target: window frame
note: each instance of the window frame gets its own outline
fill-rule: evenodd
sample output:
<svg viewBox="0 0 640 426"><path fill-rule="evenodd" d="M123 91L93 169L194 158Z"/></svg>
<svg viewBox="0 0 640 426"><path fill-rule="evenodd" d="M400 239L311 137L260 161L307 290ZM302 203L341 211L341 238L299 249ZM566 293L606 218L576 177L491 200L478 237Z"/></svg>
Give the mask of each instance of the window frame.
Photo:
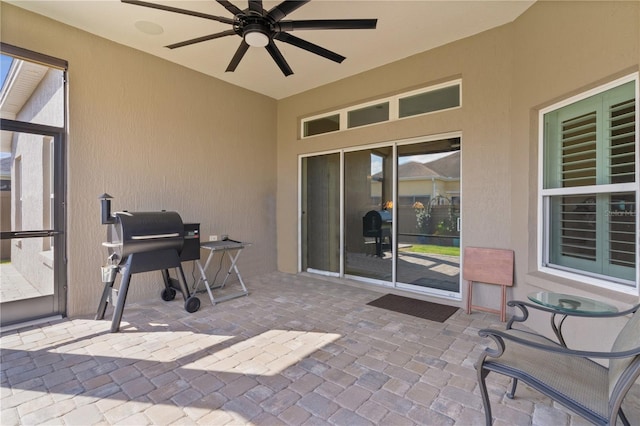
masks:
<svg viewBox="0 0 640 426"><path fill-rule="evenodd" d="M640 140L640 88L639 72L635 72L562 100L539 110L538 115L538 178L537 211L538 215L537 228L537 268L539 272L626 294L640 295L640 245L637 240L640 233L640 221L637 217L637 207L640 201ZM613 184L545 189L545 153L544 149L545 135L545 115L595 95L603 94L608 91L629 82L634 82L635 89L634 93L636 105L635 118L635 165L636 163L634 182L629 183L615 184L615 191L612 191ZM581 194L587 192L598 194L602 193L613 194L621 191L630 192L635 192L636 200L636 256L635 281L630 285L612 277L607 279L596 274L590 275L588 271L580 273L573 269L547 265L550 254L551 237L550 232L551 196Z"/></svg>

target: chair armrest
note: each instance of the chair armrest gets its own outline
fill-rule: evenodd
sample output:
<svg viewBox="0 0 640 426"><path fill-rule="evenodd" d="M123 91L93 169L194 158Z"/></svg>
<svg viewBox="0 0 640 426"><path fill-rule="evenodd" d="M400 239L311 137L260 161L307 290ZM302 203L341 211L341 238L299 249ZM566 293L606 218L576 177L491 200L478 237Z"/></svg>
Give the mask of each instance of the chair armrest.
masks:
<svg viewBox="0 0 640 426"><path fill-rule="evenodd" d="M493 329L482 329L477 333L482 337L488 337L494 340L498 346L498 350L488 349L485 350L493 357L499 357L505 351L505 340L531 348L549 352L559 353L563 355L581 357L605 359L625 358L640 355L640 346L635 347L626 351L609 352L574 350L562 346L549 341L549 344L539 342L512 335L505 331ZM538 336L543 339L548 340L543 336Z"/></svg>
<svg viewBox="0 0 640 426"><path fill-rule="evenodd" d="M506 328L509 329L514 322L522 322L526 321L529 315L528 308L559 315L594 318L608 318L624 316L634 313L640 308L640 303L628 309L623 311L603 313L593 314L595 313L576 312L565 310L558 310L535 303L524 301L512 300L507 302L507 306L519 308L522 313L522 316L514 315L509 321Z"/></svg>

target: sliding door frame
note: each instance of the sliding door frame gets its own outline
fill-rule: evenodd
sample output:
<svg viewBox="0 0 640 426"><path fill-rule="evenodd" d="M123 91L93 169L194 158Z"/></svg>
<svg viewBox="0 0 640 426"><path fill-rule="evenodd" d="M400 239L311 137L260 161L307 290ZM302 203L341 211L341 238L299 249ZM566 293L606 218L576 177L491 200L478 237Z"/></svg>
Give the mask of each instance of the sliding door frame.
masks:
<svg viewBox="0 0 640 426"><path fill-rule="evenodd" d="M340 153L340 176L339 180L340 206L340 238L339 251L340 261L338 274L327 271L309 271L318 274L351 279L373 284L416 292L416 287L397 282L397 238L393 238L395 246L393 250L391 281L387 281L345 274L345 187L345 154L347 153L378 148L392 148L392 177L393 181L392 190L392 201L397 204L398 192L398 173L397 154L399 146L416 144L454 138L462 138L462 131L456 131L406 139L382 142L332 150L301 154L298 155L298 221L297 225L298 241L298 248L297 252L298 258L297 271L302 273L303 257L302 225L303 217L303 210L302 206L303 194L303 159L323 155ZM462 288L461 281L456 297L434 289L424 291L437 296L461 301ZM396 236L398 223L397 209L392 209L392 235ZM461 246L463 237L462 232L460 236Z"/></svg>

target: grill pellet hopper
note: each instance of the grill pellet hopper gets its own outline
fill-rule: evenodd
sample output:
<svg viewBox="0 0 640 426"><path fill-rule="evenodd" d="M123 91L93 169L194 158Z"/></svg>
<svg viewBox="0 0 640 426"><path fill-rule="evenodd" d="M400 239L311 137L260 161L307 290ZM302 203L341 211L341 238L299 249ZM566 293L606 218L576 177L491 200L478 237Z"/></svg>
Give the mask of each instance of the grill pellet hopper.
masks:
<svg viewBox="0 0 640 426"><path fill-rule="evenodd" d="M179 213L166 211L152 212L130 212L124 211L111 214L110 195L104 194L100 196L101 204L102 224L108 225L107 234L107 241L102 244L108 249L107 265L102 267L102 279L104 287L95 320L103 319L108 303L112 303L114 308L111 332L118 332L132 274L158 270L162 272L164 287L161 293L161 298L166 301L173 300L178 291L183 295L185 311L192 313L199 309L200 301L196 296L190 294L181 264L184 261L200 259L199 224L183 224ZM118 289L113 288L118 273L123 275ZM168 272L173 267L177 278L172 278Z"/></svg>

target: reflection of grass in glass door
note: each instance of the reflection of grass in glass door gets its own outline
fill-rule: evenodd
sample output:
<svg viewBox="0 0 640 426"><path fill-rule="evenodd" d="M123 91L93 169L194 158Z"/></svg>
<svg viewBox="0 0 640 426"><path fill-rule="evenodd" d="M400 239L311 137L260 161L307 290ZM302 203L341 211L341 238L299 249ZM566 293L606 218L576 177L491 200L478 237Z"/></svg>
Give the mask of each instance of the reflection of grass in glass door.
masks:
<svg viewBox="0 0 640 426"><path fill-rule="evenodd" d="M400 251L405 251L417 253L434 254L456 256L460 256L460 248L452 246L451 247L445 246L429 245L417 244L413 244L412 246Z"/></svg>

